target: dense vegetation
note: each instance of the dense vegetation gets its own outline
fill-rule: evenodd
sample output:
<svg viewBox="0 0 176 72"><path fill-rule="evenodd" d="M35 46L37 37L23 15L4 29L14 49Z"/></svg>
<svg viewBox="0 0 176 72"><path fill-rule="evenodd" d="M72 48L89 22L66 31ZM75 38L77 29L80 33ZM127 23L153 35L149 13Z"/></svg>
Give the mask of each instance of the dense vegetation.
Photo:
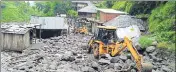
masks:
<svg viewBox="0 0 176 72"><path fill-rule="evenodd" d="M2 17L1 21L4 22L15 22L28 21L30 20L30 16L32 15L39 16L56 16L58 14L66 14L71 17L75 17L77 16L77 12L73 10L73 8L71 6L71 2L69 1L56 1L51 2L47 1L39 2L35 2L35 5L34 6L30 6L29 2L19 1L14 2L10 1L3 1L1 6L2 10Z"/></svg>
<svg viewBox="0 0 176 72"><path fill-rule="evenodd" d="M150 34L145 36L142 36L139 42L143 46L141 47L146 47L152 44L152 40L153 41L155 40L159 42L157 46L157 47L162 48L168 48L175 49L175 44L174 46L175 40L175 31L176 27L175 27L174 23L176 19L175 18L176 10L175 6L175 2L173 1L168 2L164 1L130 1L105 1L98 4L97 5L98 7L105 8L112 8L117 10L124 11L128 13L144 20L148 23L148 26Z"/></svg>
<svg viewBox="0 0 176 72"><path fill-rule="evenodd" d="M16 21L14 22L19 21L17 22L22 21L26 21L30 19L30 15L32 14L37 15L41 15L42 13L37 11L35 8L36 7L31 7L30 8L29 3L21 2L14 2L8 1L10 2L6 1L4 3L3 1L1 6L2 10L2 20L0 21L5 22L11 22Z"/></svg>

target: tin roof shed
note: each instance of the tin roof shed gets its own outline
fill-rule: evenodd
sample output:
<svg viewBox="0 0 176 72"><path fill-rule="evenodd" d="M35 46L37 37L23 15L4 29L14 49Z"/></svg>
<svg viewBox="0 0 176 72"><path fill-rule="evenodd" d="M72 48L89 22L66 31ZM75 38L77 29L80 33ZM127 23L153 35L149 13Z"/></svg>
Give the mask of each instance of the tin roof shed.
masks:
<svg viewBox="0 0 176 72"><path fill-rule="evenodd" d="M87 6L77 11L80 12L93 13L97 13L97 8L93 5L89 5L91 6Z"/></svg>
<svg viewBox="0 0 176 72"><path fill-rule="evenodd" d="M35 22L32 21L33 20L35 19L31 19L31 22L34 23L42 24L41 25L41 29L68 29L68 27L67 23L66 18L60 17L37 17L39 18L34 18L36 19ZM40 29L40 27L37 27L37 29Z"/></svg>
<svg viewBox="0 0 176 72"><path fill-rule="evenodd" d="M122 14L126 14L128 13L124 12L112 9L99 9L101 8L97 9L98 10L105 13L113 13Z"/></svg>

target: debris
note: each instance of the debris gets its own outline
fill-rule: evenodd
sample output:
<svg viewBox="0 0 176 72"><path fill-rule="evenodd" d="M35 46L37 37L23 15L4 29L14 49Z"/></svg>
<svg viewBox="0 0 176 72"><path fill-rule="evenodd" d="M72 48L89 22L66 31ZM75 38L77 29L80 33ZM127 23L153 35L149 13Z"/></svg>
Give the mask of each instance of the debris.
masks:
<svg viewBox="0 0 176 72"><path fill-rule="evenodd" d="M110 64L110 60L102 59L102 58L97 62L101 65Z"/></svg>
<svg viewBox="0 0 176 72"><path fill-rule="evenodd" d="M154 46L150 46L146 48L146 51L150 53L154 51L155 49L155 47Z"/></svg>
<svg viewBox="0 0 176 72"><path fill-rule="evenodd" d="M112 63L117 63L118 62L120 58L118 57L111 57L113 58L109 61Z"/></svg>
<svg viewBox="0 0 176 72"><path fill-rule="evenodd" d="M2 51L1 54L1 71L6 72L10 72L15 71L19 72L23 71L36 72L47 72L45 71L54 72L112 72L119 71L121 70L130 68L130 72L136 72L137 70L135 64L136 66L136 64L132 58L131 55L123 55L112 57L108 54L106 54L99 60L94 59L93 54L89 54L82 48L86 46L86 45L91 36L82 36L78 34L79 35L72 35L55 37L50 39L45 39L41 40L46 42L40 44L38 44L35 46L25 50L21 53L14 52L8 51ZM153 71L158 72L164 71L166 72L175 71L175 64L171 68L169 63L175 63L173 58L172 55L167 56L164 52L164 50L162 51L158 50L154 48L149 48L148 50L144 51L143 56L144 61L149 61L153 62ZM162 53L163 54L165 55L163 57Z"/></svg>
<svg viewBox="0 0 176 72"><path fill-rule="evenodd" d="M120 55L120 59L124 60L123 61L127 60L127 56L125 55Z"/></svg>

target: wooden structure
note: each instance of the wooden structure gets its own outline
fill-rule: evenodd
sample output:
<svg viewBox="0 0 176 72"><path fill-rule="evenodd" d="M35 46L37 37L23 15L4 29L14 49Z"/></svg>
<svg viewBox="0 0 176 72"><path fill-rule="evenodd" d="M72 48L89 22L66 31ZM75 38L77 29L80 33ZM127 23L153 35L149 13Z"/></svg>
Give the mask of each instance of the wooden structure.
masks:
<svg viewBox="0 0 176 72"><path fill-rule="evenodd" d="M30 30L29 29L19 28L17 29L11 29L0 31L2 32L1 43L3 50L8 50L21 51L29 47L31 43L30 42Z"/></svg>

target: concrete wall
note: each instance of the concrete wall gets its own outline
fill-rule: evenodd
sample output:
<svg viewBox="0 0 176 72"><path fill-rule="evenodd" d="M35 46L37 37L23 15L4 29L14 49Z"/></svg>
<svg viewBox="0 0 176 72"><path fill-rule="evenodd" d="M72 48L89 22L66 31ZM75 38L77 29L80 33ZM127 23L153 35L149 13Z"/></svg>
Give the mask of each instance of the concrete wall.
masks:
<svg viewBox="0 0 176 72"><path fill-rule="evenodd" d="M112 13L108 13L100 12L100 21L102 22L106 22L112 20L114 18L115 18L121 14Z"/></svg>
<svg viewBox="0 0 176 72"><path fill-rule="evenodd" d="M30 46L30 39L29 35L30 37L29 32L25 33L27 34L19 34L5 33L2 34L2 41L1 42L3 50L9 50L22 51L24 49L25 49Z"/></svg>

